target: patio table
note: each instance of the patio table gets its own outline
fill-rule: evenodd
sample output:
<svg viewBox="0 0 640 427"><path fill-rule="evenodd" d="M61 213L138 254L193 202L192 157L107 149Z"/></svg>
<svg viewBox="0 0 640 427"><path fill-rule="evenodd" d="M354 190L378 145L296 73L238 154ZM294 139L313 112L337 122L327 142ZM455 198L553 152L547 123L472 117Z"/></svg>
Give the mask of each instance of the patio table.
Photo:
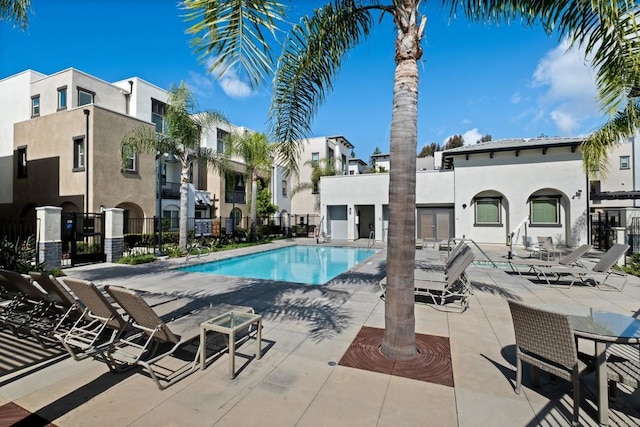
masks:
<svg viewBox="0 0 640 427"><path fill-rule="evenodd" d="M576 337L592 340L595 344L595 355L597 383L598 417L599 425L608 425L608 406L606 353L607 345L615 343L624 344L635 344L640 343L640 320L627 315L599 310L587 307L572 306L544 305L550 310L567 314Z"/></svg>
<svg viewBox="0 0 640 427"><path fill-rule="evenodd" d="M228 343L230 366L230 377L232 380L235 376L235 350L236 346L235 339L236 333L241 330L248 328L251 324L257 324L256 347L256 359L260 359L261 355L261 340L262 316L257 314L234 311L230 311L222 315L201 323L200 344L200 363L202 371L205 367L206 363L206 331L213 331L228 335Z"/></svg>

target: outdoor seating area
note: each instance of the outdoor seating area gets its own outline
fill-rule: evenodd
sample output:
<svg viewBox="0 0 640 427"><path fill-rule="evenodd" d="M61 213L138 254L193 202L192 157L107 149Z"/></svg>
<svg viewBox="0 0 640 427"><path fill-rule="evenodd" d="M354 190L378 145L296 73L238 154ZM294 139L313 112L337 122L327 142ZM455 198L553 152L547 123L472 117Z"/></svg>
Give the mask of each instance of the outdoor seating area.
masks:
<svg viewBox="0 0 640 427"><path fill-rule="evenodd" d="M22 369L6 370L0 378L0 415L18 412L60 426L91 425L338 425L424 425L424 419L443 426L613 425L640 425L639 357L640 323L640 278L611 276L606 282L620 291L607 293L606 286L584 286L580 280L572 286L549 285L534 274L513 273L507 261L508 247L495 245L481 247L500 268L472 261L481 258L475 248L461 241L450 252L427 246L416 252L416 289L423 285L429 297L416 296L415 327L420 355L416 361L383 366L386 360L364 354L363 348L377 349L385 327L384 285L386 249L325 285L314 286L181 272L179 258L133 267L113 264L89 265L67 269L67 278L60 280L77 305L96 323L114 323L106 337L116 336L107 346L94 343L85 350L93 353L79 361L65 355L45 356ZM236 327L247 330L237 338L249 338L237 351L226 350L226 336L203 330L202 322L224 312L254 314L237 316ZM0 361L19 357L5 350L39 344L33 335L6 334L7 328L0 332ZM442 310L458 297L451 295L442 302L439 290L463 293L468 303L464 310ZM590 273L607 253L591 249L578 257ZM81 289L114 308L116 313L103 313ZM215 255L221 258L251 253L256 248L243 248ZM231 318L217 318L222 330L234 331ZM363 245L367 242L331 242L335 245ZM262 250L292 243L275 241ZM312 237L296 243L316 244ZM208 347L202 357L201 341Z"/></svg>

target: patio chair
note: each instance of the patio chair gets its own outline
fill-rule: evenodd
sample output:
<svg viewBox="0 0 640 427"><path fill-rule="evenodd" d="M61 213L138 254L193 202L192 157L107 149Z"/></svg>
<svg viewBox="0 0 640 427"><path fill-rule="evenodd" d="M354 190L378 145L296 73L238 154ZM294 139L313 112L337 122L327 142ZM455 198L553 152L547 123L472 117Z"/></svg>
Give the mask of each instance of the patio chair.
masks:
<svg viewBox="0 0 640 427"><path fill-rule="evenodd" d="M223 304L193 312L184 316L165 323L140 295L135 291L115 286L106 286L107 291L132 319L132 327L145 335L140 339L134 339L124 338L120 339L112 346L101 351L111 371L119 371L137 365L143 367L148 373L158 388L162 390L177 382L198 369L199 346L192 361L175 371L158 364L162 359L174 355L177 351L200 337L200 323L232 310L254 313L252 307L234 306ZM161 345L168 345L167 349L163 351L158 351Z"/></svg>
<svg viewBox="0 0 640 427"><path fill-rule="evenodd" d="M579 359L573 331L567 315L548 311L511 300L507 300L511 312L515 335L516 349L516 394L520 394L522 382L522 362L530 363L531 367L532 384L538 387L539 379L539 368L550 373L571 382L573 389L573 425L579 425L580 390L579 377L592 371L591 367Z"/></svg>
<svg viewBox="0 0 640 427"><path fill-rule="evenodd" d="M538 246L539 250L538 251L539 259L543 259L542 258L545 253L548 262L552 257L554 261L557 255L559 257L560 252L556 249L553 242L553 238L549 236L543 237L538 237Z"/></svg>
<svg viewBox="0 0 640 427"><path fill-rule="evenodd" d="M538 278L544 278L550 287L549 276L556 276L556 283L564 276L571 276L570 288L577 279L584 283L586 279L590 279L595 282L595 286L601 289L605 286L607 280L611 275L624 277L624 282L618 289L610 285L606 285L608 290L613 290L622 291L626 285L629 276L621 270L615 270L614 267L620 258L624 256L629 248L628 244L614 244L608 251L604 253L599 261L592 268L561 266L548 267L538 266L534 266L533 269ZM603 281L597 281L593 276L601 276L604 275Z"/></svg>
<svg viewBox="0 0 640 427"><path fill-rule="evenodd" d="M130 329L129 323L95 286L92 282L66 277L62 279L64 283L82 303L85 307L84 315L74 323L68 332L53 334L75 360L80 360L97 355L101 349L108 347L126 331Z"/></svg>
<svg viewBox="0 0 640 427"><path fill-rule="evenodd" d="M557 264L547 261L533 259L529 259L518 262L511 259L508 262L513 272L516 272L522 275L522 269L517 267L522 266L530 268L525 274L530 273L536 274L534 266L562 266L586 268L581 259L581 258L592 249L592 245L588 244L583 244L558 260Z"/></svg>

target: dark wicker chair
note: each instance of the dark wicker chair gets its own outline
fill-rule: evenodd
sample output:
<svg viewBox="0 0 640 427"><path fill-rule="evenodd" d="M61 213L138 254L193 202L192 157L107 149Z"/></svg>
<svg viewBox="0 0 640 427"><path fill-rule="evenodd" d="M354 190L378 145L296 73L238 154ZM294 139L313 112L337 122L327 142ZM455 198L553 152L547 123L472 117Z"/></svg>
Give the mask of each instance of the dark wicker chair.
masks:
<svg viewBox="0 0 640 427"><path fill-rule="evenodd" d="M591 367L579 360L575 339L571 325L567 315L552 312L509 300L509 307L511 311L515 333L517 362L516 383L515 391L518 395L521 389L522 375L522 361L530 364L532 368L532 382L536 387L539 381L538 374L541 369L571 382L573 387L573 425L579 425L580 387L579 376L591 372Z"/></svg>
<svg viewBox="0 0 640 427"><path fill-rule="evenodd" d="M617 384L619 383L634 388L638 388L640 384L640 349L638 345L624 344L613 344L607 350L607 376L609 388L609 394L610 398L615 399L617 392Z"/></svg>

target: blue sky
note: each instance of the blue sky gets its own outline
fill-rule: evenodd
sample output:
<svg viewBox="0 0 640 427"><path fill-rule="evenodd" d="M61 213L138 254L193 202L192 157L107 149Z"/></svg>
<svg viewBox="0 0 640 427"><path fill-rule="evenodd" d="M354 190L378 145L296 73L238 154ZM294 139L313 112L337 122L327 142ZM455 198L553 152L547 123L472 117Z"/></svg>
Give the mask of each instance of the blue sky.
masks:
<svg viewBox="0 0 640 427"><path fill-rule="evenodd" d="M588 60L576 49L566 53L566 46L555 36L547 36L540 27L526 29L519 23L500 26L470 23L462 18L450 21L438 2L431 2L425 9L428 18L423 45L424 55L420 65L418 148L432 142L443 143L453 134L463 134L466 143L474 143L483 135L490 134L495 139L547 136L577 136L587 134L605 120L597 105L595 84ZM165 89L184 80L196 94L199 109L215 109L224 113L235 124L266 132L271 93L268 85L253 92L232 73L219 77L208 75L189 45L190 36L184 33L187 28L175 1L155 0L113 0L105 1L55 0L32 0L33 11L28 29L23 31L0 21L0 79L28 69L50 74L72 67L110 82L137 76ZM355 154L367 161L376 146L388 153L394 68L393 54L395 34L392 21L386 17L365 42L349 54L331 92L312 124L313 136L342 135L355 145ZM299 1L291 1L294 13L300 13L324 2L319 0Z"/></svg>

